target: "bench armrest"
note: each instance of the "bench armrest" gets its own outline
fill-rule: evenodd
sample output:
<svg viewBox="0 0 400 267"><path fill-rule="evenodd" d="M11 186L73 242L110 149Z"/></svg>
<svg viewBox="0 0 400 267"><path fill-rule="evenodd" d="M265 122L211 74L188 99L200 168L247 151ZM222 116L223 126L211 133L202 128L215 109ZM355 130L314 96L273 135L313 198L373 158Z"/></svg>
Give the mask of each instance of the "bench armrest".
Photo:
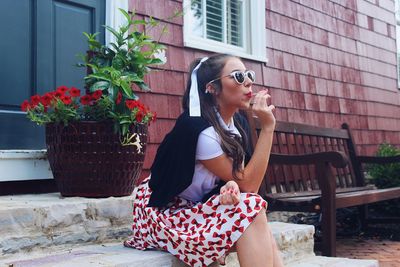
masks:
<svg viewBox="0 0 400 267"><path fill-rule="evenodd" d="M358 156L357 159L360 163L372 163L381 164L396 163L400 163L400 155L396 156L389 156L385 157L371 156Z"/></svg>
<svg viewBox="0 0 400 267"><path fill-rule="evenodd" d="M323 162L327 162L331 164L337 168L342 168L348 165L349 160L346 154L342 152L338 151L331 151L327 152L323 152L306 154L293 155L285 154L271 153L270 159L270 163L273 164L296 165L306 165L315 164Z"/></svg>

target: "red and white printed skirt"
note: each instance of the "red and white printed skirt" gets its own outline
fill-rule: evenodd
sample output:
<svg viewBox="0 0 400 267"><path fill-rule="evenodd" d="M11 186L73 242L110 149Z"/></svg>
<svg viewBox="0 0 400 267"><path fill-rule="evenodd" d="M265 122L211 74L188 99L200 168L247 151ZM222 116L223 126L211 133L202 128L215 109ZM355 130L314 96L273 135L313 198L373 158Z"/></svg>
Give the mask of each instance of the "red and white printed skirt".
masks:
<svg viewBox="0 0 400 267"><path fill-rule="evenodd" d="M267 202L256 193L241 193L240 202L236 205L220 205L218 195L211 196L205 203L196 203L178 197L166 208L146 207L150 199L151 191L148 185L149 177L134 189L135 198L133 202L133 235L124 242L125 246L141 250L152 249L159 249L167 251L192 267L207 266L223 256L228 252L261 210L267 208Z"/></svg>

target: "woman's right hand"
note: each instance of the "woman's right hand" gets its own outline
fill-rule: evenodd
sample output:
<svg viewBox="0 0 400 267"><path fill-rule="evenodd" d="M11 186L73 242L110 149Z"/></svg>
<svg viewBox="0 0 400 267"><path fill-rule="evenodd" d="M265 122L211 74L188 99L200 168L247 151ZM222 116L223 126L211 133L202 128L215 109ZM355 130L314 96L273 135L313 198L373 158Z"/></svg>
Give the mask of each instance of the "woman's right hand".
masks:
<svg viewBox="0 0 400 267"><path fill-rule="evenodd" d="M268 89L264 89L266 90L262 90L255 95L253 103L252 109L255 114L259 119L259 121L263 130L267 130L272 131L275 129L275 125L276 121L273 111L276 107L273 105L268 105L268 101L271 97L268 93Z"/></svg>

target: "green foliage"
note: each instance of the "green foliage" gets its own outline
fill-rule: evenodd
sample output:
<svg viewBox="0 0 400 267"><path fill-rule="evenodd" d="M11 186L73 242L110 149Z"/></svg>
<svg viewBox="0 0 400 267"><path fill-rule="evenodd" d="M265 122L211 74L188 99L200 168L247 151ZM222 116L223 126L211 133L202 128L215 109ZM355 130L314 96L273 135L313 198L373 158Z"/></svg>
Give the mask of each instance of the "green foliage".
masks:
<svg viewBox="0 0 400 267"><path fill-rule="evenodd" d="M85 80L85 95L81 96L81 91L73 87L60 86L56 91L47 93L42 96L38 95L32 96L30 100L25 100L21 105L21 109L26 112L29 119L40 125L53 122L67 124L72 121L81 120L90 120L94 121L113 120L115 129L121 134L121 145L134 145L138 142L135 134L128 132L132 124L141 123L148 124L156 119L156 112L151 112L147 106L140 102L132 89L134 85L144 91L150 91L149 87L144 80L145 75L149 73L154 65L164 64L164 60L158 58L166 50L165 46L159 43L161 36L167 32L167 28L163 26L157 41L147 34L154 28L159 26L159 22L150 17L144 20L134 19L135 14L130 14L121 8L120 11L126 19L126 24L116 29L109 26L104 26L115 38L115 42L111 43L109 47L101 44L97 39L98 33L83 33L86 37L88 45L87 55L80 55L84 63L77 63L81 67L86 67L87 73ZM178 12L169 19L179 16Z"/></svg>
<svg viewBox="0 0 400 267"><path fill-rule="evenodd" d="M374 184L379 188L387 188L391 187L400 186L400 163L392 163L388 164L371 164L368 168L368 172L371 177L369 181ZM400 149L397 148L388 144L380 145L376 154L378 156L395 156L400 155Z"/></svg>
<svg viewBox="0 0 400 267"><path fill-rule="evenodd" d="M144 78L151 70L151 66L164 63L156 56L161 52L165 50L165 46L154 40L144 32L139 30L139 27L145 27L147 32L153 28L159 26L159 22L155 20L151 17L146 20L138 20L132 19L136 14L130 14L124 10L120 9L121 12L127 20L126 24L116 29L109 26L104 26L115 38L115 42L110 43L110 47L102 45L96 40L96 34L92 34L84 33L87 38L89 49L88 54L85 58L85 62L84 66L88 67L92 72L85 77L86 87L95 90L99 86L98 81L102 82L103 89L106 89L111 92L110 97L114 102L117 96L115 89L122 92L123 99L138 99L132 90L132 85L135 84L143 90L148 91L150 90L149 86L144 82ZM166 32L166 28L163 27L159 39Z"/></svg>
<svg viewBox="0 0 400 267"><path fill-rule="evenodd" d="M97 100L95 104L90 106L88 105L84 106L83 109L85 116L87 120L99 121L106 120L110 118L110 111L112 108L113 104L108 97L103 96Z"/></svg>
<svg viewBox="0 0 400 267"><path fill-rule="evenodd" d="M400 186L400 163L391 163L389 164L370 164L367 169L368 173L370 177L368 182L373 184L380 188L387 188ZM375 213L379 215L399 217L400 215L400 200L397 199L376 203L369 206L371 213ZM383 144L379 146L376 156L395 156L400 155L400 149L393 146L389 144Z"/></svg>

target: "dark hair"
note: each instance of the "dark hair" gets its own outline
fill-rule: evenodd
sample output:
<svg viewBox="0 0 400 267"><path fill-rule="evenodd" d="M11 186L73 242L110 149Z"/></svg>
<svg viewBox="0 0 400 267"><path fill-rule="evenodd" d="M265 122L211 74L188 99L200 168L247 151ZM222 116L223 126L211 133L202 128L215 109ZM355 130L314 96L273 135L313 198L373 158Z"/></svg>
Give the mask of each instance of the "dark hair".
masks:
<svg viewBox="0 0 400 267"><path fill-rule="evenodd" d="M235 179L238 179L237 172L243 172L242 165L245 155L244 147L246 147L248 141L246 133L236 119L235 121L235 125L238 129L242 137L242 138L225 129L220 125L218 117L215 111L216 107L218 110L216 100L213 94L205 93L206 85L212 80L219 78L224 67L228 59L238 57L226 54L216 54L205 60L197 71L198 90L201 110L201 116L209 122L215 129L221 140L221 147L225 154L233 160L233 165L232 174ZM191 74L194 68L197 66L201 59L196 59L191 64L189 71L189 75L185 92L183 96L182 103L183 109L188 112L189 109L189 95L191 84ZM216 92L220 92L222 89L222 85L220 80L213 82Z"/></svg>

